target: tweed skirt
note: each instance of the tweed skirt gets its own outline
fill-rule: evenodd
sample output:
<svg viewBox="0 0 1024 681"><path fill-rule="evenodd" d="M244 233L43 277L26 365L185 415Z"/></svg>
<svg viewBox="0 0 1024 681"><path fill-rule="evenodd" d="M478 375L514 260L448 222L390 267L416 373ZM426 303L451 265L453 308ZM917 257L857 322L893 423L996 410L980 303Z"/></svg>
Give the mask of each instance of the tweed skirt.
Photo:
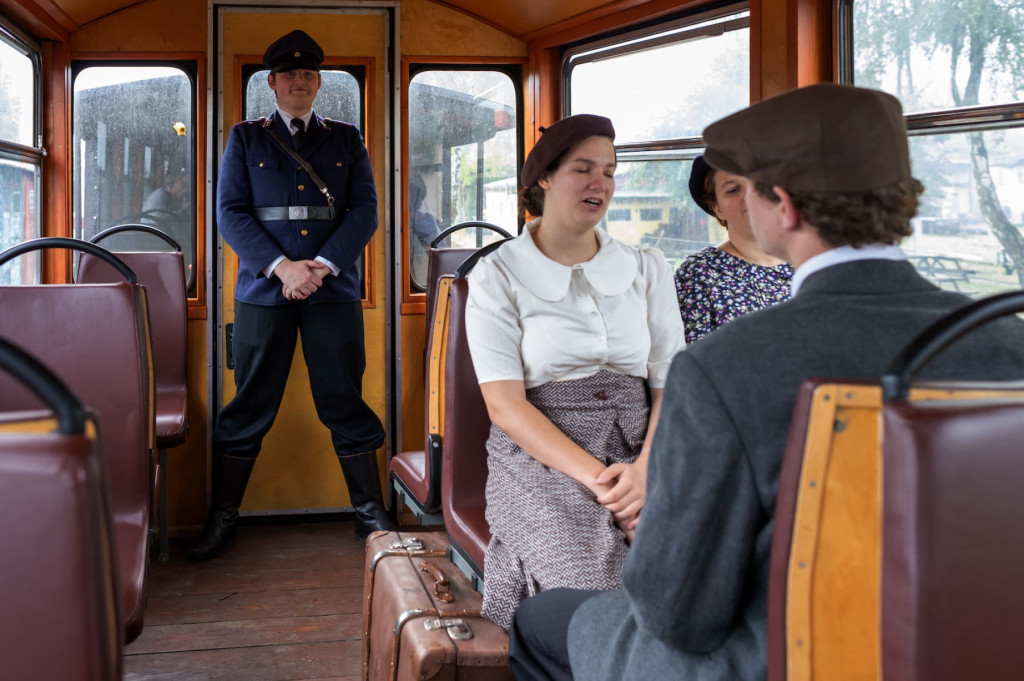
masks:
<svg viewBox="0 0 1024 681"><path fill-rule="evenodd" d="M621 586L621 573L628 546L611 513L601 506L588 488L568 476L542 464L518 447L503 430L493 425L487 442L488 476L486 488L486 516L492 536L485 554L485 584L483 598L483 616L508 629L516 607L521 601L537 592L554 588L614 589ZM644 379L604 370L583 379L552 382L526 390L527 399L578 445L605 464L633 462L638 457L647 429L649 409Z"/></svg>

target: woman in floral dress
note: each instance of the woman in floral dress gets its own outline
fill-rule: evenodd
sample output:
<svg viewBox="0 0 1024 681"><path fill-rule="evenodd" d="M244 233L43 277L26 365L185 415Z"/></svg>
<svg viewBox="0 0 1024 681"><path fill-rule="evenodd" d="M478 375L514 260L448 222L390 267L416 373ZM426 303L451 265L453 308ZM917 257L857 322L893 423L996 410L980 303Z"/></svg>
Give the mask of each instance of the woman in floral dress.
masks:
<svg viewBox="0 0 1024 681"><path fill-rule="evenodd" d="M756 242L751 231L744 202L745 180L741 177L710 168L701 155L694 160L689 181L689 190L695 202L705 211L716 218L728 230L728 239L717 246L710 246L689 256L676 271L674 279L687 345L732 319L788 299L793 270L790 265L764 252Z"/></svg>

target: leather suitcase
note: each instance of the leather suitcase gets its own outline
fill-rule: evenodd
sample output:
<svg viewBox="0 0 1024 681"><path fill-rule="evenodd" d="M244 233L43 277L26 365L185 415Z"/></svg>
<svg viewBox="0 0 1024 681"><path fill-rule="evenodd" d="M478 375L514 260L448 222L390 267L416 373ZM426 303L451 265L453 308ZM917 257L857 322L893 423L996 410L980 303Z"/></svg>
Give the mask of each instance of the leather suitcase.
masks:
<svg viewBox="0 0 1024 681"><path fill-rule="evenodd" d="M410 533L400 532L376 532L367 539L363 619L363 677L368 681L456 680L461 681L513 681L508 665L508 635L504 629L480 617L481 594L473 590L468 579L447 557L447 536L441 532Z"/></svg>

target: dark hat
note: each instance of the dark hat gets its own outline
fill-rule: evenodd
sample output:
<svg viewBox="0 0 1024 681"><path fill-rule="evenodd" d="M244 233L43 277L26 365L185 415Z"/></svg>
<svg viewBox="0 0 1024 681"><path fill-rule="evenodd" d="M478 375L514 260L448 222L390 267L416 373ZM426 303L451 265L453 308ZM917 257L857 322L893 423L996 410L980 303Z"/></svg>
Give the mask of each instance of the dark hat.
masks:
<svg viewBox="0 0 1024 681"><path fill-rule="evenodd" d="M611 121L605 117L589 114L579 114L563 118L550 126L539 128L542 134L528 155L522 170L522 178L523 186L528 187L536 183L544 172L564 153L577 143L589 137L600 135L614 140L615 132Z"/></svg>
<svg viewBox="0 0 1024 681"><path fill-rule="evenodd" d="M296 69L305 69L318 70L324 58L324 53L321 47L308 34L301 30L295 30L278 39L268 47L263 57L263 64L274 73Z"/></svg>
<svg viewBox="0 0 1024 681"><path fill-rule="evenodd" d="M791 191L822 192L830 193L871 191L912 179L905 120L899 100L889 94L848 85L816 84L772 97L714 123L704 130L706 162L712 167Z"/></svg>
<svg viewBox="0 0 1024 681"><path fill-rule="evenodd" d="M699 155L694 160L692 164L688 184L690 194L694 201L701 209L714 216L714 213L706 199L706 191L705 186L707 175L711 169L705 160L703 155Z"/></svg>

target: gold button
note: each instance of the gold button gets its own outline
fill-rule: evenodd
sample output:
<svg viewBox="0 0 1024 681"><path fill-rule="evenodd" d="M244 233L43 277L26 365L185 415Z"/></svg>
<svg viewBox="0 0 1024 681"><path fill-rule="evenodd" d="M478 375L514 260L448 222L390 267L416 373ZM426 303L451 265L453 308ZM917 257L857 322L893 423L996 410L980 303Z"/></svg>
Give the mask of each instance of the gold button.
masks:
<svg viewBox="0 0 1024 681"><path fill-rule="evenodd" d="M259 165L260 168L264 167L264 163L262 162L260 162Z"/></svg>
<svg viewBox="0 0 1024 681"><path fill-rule="evenodd" d="M302 230L301 231L301 235L305 236L308 235L308 230L304 229Z"/></svg>
<svg viewBox="0 0 1024 681"><path fill-rule="evenodd" d="M336 162L336 166L340 167L341 166L344 164L341 162Z"/></svg>
<svg viewBox="0 0 1024 681"><path fill-rule="evenodd" d="M299 186L298 184L298 190L300 191L304 190L304 185L300 184Z"/></svg>

